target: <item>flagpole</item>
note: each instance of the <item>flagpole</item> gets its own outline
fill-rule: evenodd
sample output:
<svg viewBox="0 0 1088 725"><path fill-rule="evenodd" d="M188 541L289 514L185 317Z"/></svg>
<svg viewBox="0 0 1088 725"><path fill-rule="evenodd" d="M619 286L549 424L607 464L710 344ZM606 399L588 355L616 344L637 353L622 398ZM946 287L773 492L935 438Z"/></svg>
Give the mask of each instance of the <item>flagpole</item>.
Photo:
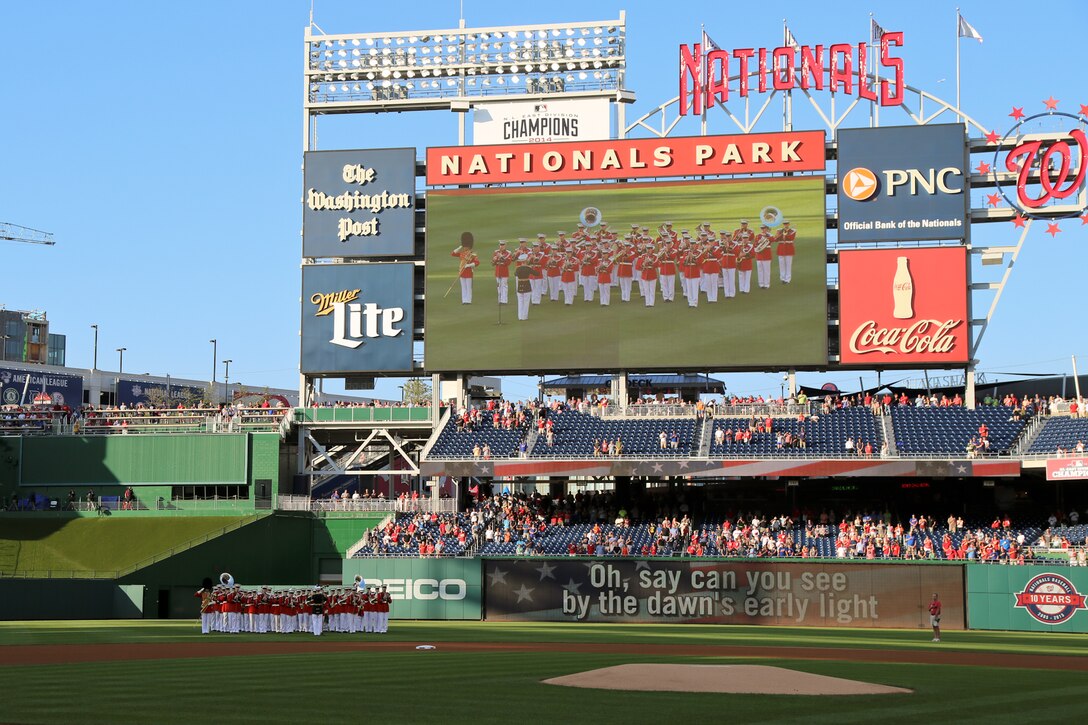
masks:
<svg viewBox="0 0 1088 725"><path fill-rule="evenodd" d="M707 120L708 84L708 63L706 58L707 48L701 46L700 71L700 76L699 83L702 87L703 102L700 120L701 126L701 136L707 136ZM705 24L701 23L701 33L700 40L702 45L707 45L707 36L705 32Z"/></svg>
<svg viewBox="0 0 1088 725"><path fill-rule="evenodd" d="M789 122L788 102L791 92L788 90L783 93L783 122L782 127L783 131L791 130ZM787 20L783 17L783 46L788 46L789 44ZM772 75L777 76L777 68ZM772 57L772 67L774 64L773 55Z"/></svg>
<svg viewBox="0 0 1088 725"><path fill-rule="evenodd" d="M960 52L959 27L960 9L957 5L956 10L956 27L955 32L956 54L956 65L955 69L956 79L956 92L955 96L956 108L957 113L960 113Z"/></svg>

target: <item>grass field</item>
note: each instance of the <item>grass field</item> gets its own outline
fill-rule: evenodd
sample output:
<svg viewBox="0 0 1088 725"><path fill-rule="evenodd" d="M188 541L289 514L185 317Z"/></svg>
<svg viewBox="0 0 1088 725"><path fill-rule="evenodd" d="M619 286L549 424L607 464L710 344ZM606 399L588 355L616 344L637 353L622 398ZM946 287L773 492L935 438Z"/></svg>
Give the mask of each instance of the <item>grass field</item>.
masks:
<svg viewBox="0 0 1088 725"><path fill-rule="evenodd" d="M392 622L389 635L330 635L319 640L330 651L303 651L315 645L312 635L200 636L196 622L0 622L0 657L4 657L0 721L9 723L190 722L346 722L373 721L434 722L616 722L637 720L670 723L708 717L746 722L871 722L877 718L931 722L1042 721L1075 717L1088 693L1086 672L1051 669L1039 660L1022 669L942 664L940 657L1069 656L1088 658L1088 636L974 632L949 632L941 645L930 643L925 631L691 626ZM628 662L681 662L699 664L732 664L753 662L910 688L910 695L835 697L717 695L568 689L544 685L541 679ZM188 644L210 647L203 657L12 666L4 651L22 645L77 645L80 652L111 644L164 649ZM789 657L724 656L706 645L812 648L842 648L841 660L810 660L791 648ZM454 651L456 642L520 645L538 644L581 649L578 653L516 650ZM228 647L252 644L297 643L298 653L227 655ZM882 662L855 662L851 657L868 650L880 650ZM647 654L616 653L616 645L648 647ZM652 652L655 645L681 646L690 654ZM935 652L934 663L905 662ZM436 651L416 651L420 643L437 645ZM371 642L382 642L381 649L366 649Z"/></svg>
<svg viewBox="0 0 1088 725"><path fill-rule="evenodd" d="M582 186L546 192L536 188L479 192L433 192L427 196L427 367L441 370L648 369L690 366L708 370L724 367L826 363L826 281L823 177L679 184ZM623 236L634 222L648 227L654 235L661 223L672 220L677 231L709 221L715 230L733 230L744 217L758 230L760 210L769 205L778 207L798 231L792 284L779 284L777 262L772 265L771 289L758 289L753 272L752 293L710 304L703 298L698 308L688 308L678 285L676 302L663 303L659 289L655 307L645 307L635 286L630 303L620 303L618 287L613 289L611 305L583 301L580 288L573 306L546 301L531 308L528 320L518 322L514 290L500 312L490 258L503 238L513 252L520 236L533 241L541 231L553 243L559 230L573 233L583 208L597 206L613 231ZM462 304L459 286L455 284L459 261L450 255L464 231L472 231L481 265L475 272L472 304Z"/></svg>

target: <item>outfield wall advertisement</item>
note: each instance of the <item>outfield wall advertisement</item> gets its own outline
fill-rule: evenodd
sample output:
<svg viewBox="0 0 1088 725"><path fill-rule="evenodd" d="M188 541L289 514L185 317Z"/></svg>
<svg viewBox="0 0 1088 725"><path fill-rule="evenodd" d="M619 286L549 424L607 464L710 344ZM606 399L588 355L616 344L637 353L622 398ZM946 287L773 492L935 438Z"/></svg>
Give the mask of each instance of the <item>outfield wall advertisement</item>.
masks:
<svg viewBox="0 0 1088 725"><path fill-rule="evenodd" d="M413 559L373 558L351 558L343 561L343 586L355 586L355 576L362 576L366 586L385 586L392 599L390 618L397 619L479 620L481 615L481 587L480 560L455 558Z"/></svg>
<svg viewBox="0 0 1088 725"><path fill-rule="evenodd" d="M1015 566L969 565L967 569L968 621L971 629L1072 632L1088 633L1088 608L1085 603L1088 592L1088 570L1076 567Z"/></svg>
<svg viewBox="0 0 1088 725"><path fill-rule="evenodd" d="M427 324L426 367L433 371L500 371L722 368L825 365L827 360L825 212L822 176L747 180L434 191L427 196Z"/></svg>
<svg viewBox="0 0 1088 725"><path fill-rule="evenodd" d="M692 623L881 628L924 628L929 626L928 604L937 592L943 604L941 628L956 630L965 628L963 568L959 566L812 562L775 562L740 560L538 560L484 560L486 619L495 620Z"/></svg>

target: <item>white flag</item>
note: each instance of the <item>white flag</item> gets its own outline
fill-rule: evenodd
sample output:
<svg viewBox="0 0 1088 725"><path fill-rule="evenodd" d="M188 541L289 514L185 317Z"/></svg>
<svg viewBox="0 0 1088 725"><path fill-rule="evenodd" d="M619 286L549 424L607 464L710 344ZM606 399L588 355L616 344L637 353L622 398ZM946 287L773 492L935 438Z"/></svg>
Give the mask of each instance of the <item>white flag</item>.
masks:
<svg viewBox="0 0 1088 725"><path fill-rule="evenodd" d="M879 25L875 19L871 18L870 37L870 44L875 45L880 43L882 37L886 31Z"/></svg>
<svg viewBox="0 0 1088 725"><path fill-rule="evenodd" d="M720 47L716 44L704 29L702 32L703 47L704 51L709 50L720 50Z"/></svg>
<svg viewBox="0 0 1088 725"><path fill-rule="evenodd" d="M786 26L785 31L785 45L792 48L796 49L800 47L800 44L796 40L791 31Z"/></svg>
<svg viewBox="0 0 1088 725"><path fill-rule="evenodd" d="M964 16L958 14L958 37L962 38L966 37L978 40L980 43L983 42L983 37L962 17Z"/></svg>

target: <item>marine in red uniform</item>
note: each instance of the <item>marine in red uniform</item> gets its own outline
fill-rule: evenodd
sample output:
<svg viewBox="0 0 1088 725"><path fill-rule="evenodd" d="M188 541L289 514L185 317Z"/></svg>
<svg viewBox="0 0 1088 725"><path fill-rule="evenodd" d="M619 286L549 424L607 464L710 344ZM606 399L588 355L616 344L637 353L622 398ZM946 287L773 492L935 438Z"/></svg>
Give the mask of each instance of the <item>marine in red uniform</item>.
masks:
<svg viewBox="0 0 1088 725"><path fill-rule="evenodd" d="M785 284L789 284L792 280L792 265L795 254L795 248L796 230L791 227L791 222L783 219L782 226L776 236L777 244L776 251L778 258L778 262L780 281Z"/></svg>
<svg viewBox="0 0 1088 725"><path fill-rule="evenodd" d="M492 255L491 263L494 268L494 272L496 281L497 295L499 304L508 304L508 295L510 271L510 266L513 261L513 254L507 249L507 240L499 240L499 247Z"/></svg>
<svg viewBox="0 0 1088 725"><path fill-rule="evenodd" d="M757 283L760 288L768 289L770 285L770 275L773 252L772 247L773 238L771 234L769 225L763 224L755 241L755 254L757 278Z"/></svg>

